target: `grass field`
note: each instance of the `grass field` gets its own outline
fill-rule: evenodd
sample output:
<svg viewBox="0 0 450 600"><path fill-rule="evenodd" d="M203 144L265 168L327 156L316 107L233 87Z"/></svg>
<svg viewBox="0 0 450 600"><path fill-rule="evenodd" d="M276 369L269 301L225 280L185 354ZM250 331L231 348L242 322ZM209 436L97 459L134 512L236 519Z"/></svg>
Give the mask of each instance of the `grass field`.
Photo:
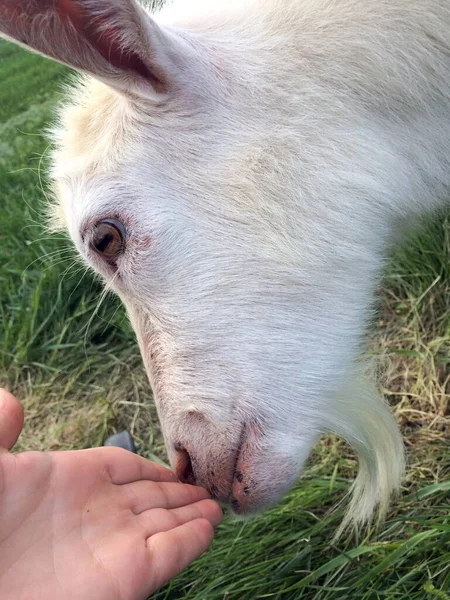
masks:
<svg viewBox="0 0 450 600"><path fill-rule="evenodd" d="M225 518L212 549L181 576L156 595L156 599L227 600L253 600L258 598L321 600L417 600L450 599L450 222L443 215L398 249L390 264L380 295L380 314L373 331L371 350L382 373L383 386L401 424L408 449L409 465L402 495L379 533L370 530L358 540L352 538L331 546L331 538L341 518L341 509L332 510L347 490L356 466L352 453L343 443L329 436L319 443L304 479L282 504L258 519L244 523ZM127 427L134 434L141 455L164 460L164 452L149 389L134 338L119 302L110 295L99 307L100 283L82 267L65 237L49 235L44 228L46 141L41 132L50 124L54 105L61 99L61 84L71 76L64 68L0 41L0 382L21 397L26 407L26 427L17 449L71 449L101 445L107 435Z"/></svg>

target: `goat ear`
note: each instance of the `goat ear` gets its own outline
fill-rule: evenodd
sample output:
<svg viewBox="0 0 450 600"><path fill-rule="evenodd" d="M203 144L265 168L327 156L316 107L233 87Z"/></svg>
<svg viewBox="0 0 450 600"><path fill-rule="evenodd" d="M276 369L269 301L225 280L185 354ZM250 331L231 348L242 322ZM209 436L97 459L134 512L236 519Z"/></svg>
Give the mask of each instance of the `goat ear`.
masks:
<svg viewBox="0 0 450 600"><path fill-rule="evenodd" d="M177 50L177 41L158 26L135 0L0 0L0 34L39 53L92 75L119 89L144 93L150 91L160 93L165 92L170 85L169 77L170 67Z"/></svg>

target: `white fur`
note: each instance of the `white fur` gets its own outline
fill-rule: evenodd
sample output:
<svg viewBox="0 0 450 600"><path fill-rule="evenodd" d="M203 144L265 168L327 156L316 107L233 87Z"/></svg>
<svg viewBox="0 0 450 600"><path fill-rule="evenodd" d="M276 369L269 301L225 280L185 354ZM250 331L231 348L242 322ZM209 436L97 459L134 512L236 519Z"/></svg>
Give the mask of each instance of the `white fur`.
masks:
<svg viewBox="0 0 450 600"><path fill-rule="evenodd" d="M177 462L176 443L189 450L198 482L218 486L220 497L229 499L234 470L241 471L250 492L242 502L247 512L273 502L294 483L319 434L333 430L347 439L358 452L361 466L345 523L366 521L377 506L383 516L391 493L398 488L404 465L402 441L390 412L364 375L361 363L366 325L372 314L374 293L387 251L405 224L444 202L450 181L450 5L444 0L178 0L159 13L158 53L172 87L165 93L134 94L143 87L130 84L131 96L88 78L71 92L73 96L61 113L52 173L61 200L59 212L81 254L107 279L111 274L82 240L81 231L96 220L116 215L126 223L130 238L112 285L127 306L152 384L170 457ZM210 471L221 472L220 482Z"/></svg>

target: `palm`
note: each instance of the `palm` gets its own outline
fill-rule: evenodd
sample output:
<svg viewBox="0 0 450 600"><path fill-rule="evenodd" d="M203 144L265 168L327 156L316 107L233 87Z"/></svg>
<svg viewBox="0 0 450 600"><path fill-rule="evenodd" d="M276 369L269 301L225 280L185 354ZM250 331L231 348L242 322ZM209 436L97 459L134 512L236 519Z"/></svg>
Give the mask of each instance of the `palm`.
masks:
<svg viewBox="0 0 450 600"><path fill-rule="evenodd" d="M49 599L136 600L144 598L181 570L206 549L213 537L213 526L220 521L221 513L217 504L207 499L207 493L202 489L178 483L170 471L125 451L113 448L100 448L76 452L7 454L0 454L0 583L1 597L6 600L22 597L32 600Z"/></svg>

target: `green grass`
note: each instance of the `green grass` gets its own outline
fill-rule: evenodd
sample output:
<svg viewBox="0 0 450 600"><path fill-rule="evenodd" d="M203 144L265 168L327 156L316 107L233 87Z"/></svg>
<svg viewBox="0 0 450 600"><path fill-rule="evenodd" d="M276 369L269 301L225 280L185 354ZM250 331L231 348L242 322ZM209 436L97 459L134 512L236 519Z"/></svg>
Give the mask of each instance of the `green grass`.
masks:
<svg viewBox="0 0 450 600"><path fill-rule="evenodd" d="M279 506L253 521L241 522L226 518L210 551L154 597L161 599L236 600L267 598L318 600L429 600L450 598L450 415L449 411L450 313L450 224L442 216L398 249L389 267L380 295L381 311L373 332L371 349L381 365L383 386L402 426L409 453L409 467L402 494L380 532L368 531L360 540L350 539L331 546L331 540L343 513L336 506L347 490L356 467L353 453L341 441L328 436L317 445L308 470L299 485ZM53 108L60 99L61 84L70 76L63 67L0 42L0 383L15 391L25 402L27 420L18 449L70 449L101 445L108 434L126 427L133 432L143 456L165 458L150 392L133 335L119 302L109 295L99 307L101 284L81 265L64 236L50 236L44 229L46 142L42 133L51 121Z"/></svg>

